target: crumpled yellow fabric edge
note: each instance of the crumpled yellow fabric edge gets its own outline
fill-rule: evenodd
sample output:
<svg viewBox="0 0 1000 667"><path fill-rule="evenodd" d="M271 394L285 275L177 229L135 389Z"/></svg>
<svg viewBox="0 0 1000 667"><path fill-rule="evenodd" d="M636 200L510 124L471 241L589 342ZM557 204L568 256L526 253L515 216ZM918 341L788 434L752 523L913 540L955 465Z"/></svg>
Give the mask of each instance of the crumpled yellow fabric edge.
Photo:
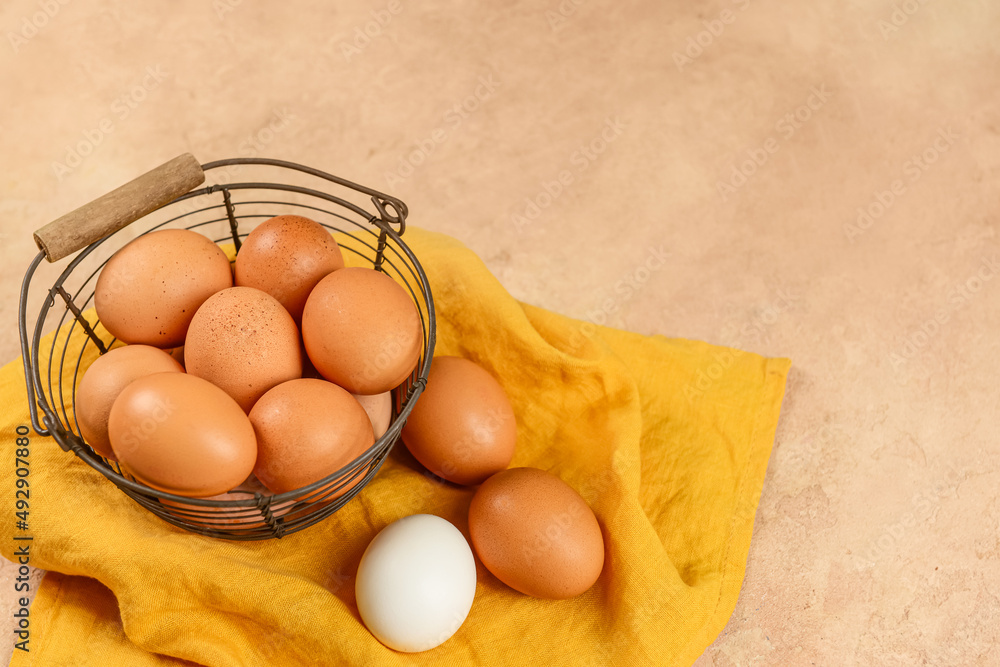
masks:
<svg viewBox="0 0 1000 667"><path fill-rule="evenodd" d="M173 665L179 667L197 664L175 658L141 650L127 639L123 629L116 599L111 591L92 578L67 575L50 571L45 574L42 584L30 609L31 621L34 629L27 653L16 649L9 664L42 667L69 667L89 664L87 655L100 654L106 665L137 667Z"/></svg>
<svg viewBox="0 0 1000 667"><path fill-rule="evenodd" d="M164 664L151 650L214 665L374 663L379 664L522 664L529 659L551 664L691 664L724 626L736 603L790 362L680 339L641 336L576 321L513 301L474 255L452 239L411 228L405 237L428 271L440 317L438 354L464 354L487 366L502 380L518 414L519 440L514 465L533 465L558 473L586 497L604 527L608 558L600 582L589 592L569 602L538 601L510 591L480 566L476 605L459 633L440 648L420 655L400 655L382 647L360 626L353 598L353 573L367 540L393 519L420 511L442 515L467 533L465 515L471 492L428 479L401 446L356 501L316 527L276 542L234 545L177 531L129 501L102 477L45 438L32 438L37 482L47 489L35 512L40 524L35 565L99 579L118 595L119 621L111 592L87 578L47 576L35 605L34 655L47 655L45 663L16 651L12 664ZM19 362L0 371L1 443L12 443L14 426L27 420ZM0 536L7 545L13 529L12 512L0 514ZM12 470L0 469L0 484L12 481Z"/></svg>

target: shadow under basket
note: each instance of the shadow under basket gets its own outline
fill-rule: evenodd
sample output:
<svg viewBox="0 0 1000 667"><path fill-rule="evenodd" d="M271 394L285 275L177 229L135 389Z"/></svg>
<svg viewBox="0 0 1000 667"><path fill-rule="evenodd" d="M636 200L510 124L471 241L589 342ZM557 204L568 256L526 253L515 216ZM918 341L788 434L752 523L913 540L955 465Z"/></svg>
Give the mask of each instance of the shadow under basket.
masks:
<svg viewBox="0 0 1000 667"><path fill-rule="evenodd" d="M167 522L197 534L233 540L258 540L281 537L308 527L328 517L352 499L375 476L399 438L403 425L426 383L435 344L435 316L432 296L423 268L403 239L407 209L401 200L324 172L286 161L258 158L225 159L201 165L190 155L182 155L37 231L35 237L41 250L29 265L22 284L19 308L19 331L32 427L40 436L51 436L66 451L70 451L107 478L132 499ZM349 265L365 265L392 276L408 291L418 309L423 331L423 350L413 373L393 391L392 418L388 431L352 463L313 484L287 493L271 494L260 486L236 491L232 500L193 499L159 491L125 476L117 463L96 453L83 439L75 414L75 391L88 363L111 348L115 341L91 311L98 273L114 253L135 237L162 229L189 229L200 233L221 246L232 245L237 253L245 236L261 222L281 214L298 214L315 220L333 232ZM27 314L33 278L43 260L54 262L79 251L44 293L37 287L42 304L33 328L29 329ZM50 344L42 345L43 334L55 331ZM348 198L366 200L373 213ZM207 175L216 183L202 187Z"/></svg>

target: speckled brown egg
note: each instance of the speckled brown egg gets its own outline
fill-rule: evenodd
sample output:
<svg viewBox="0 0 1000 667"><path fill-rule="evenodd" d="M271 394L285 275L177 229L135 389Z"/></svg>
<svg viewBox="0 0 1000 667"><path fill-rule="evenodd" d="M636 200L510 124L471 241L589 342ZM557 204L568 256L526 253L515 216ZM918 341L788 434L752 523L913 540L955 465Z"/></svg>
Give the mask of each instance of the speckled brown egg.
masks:
<svg viewBox="0 0 1000 667"><path fill-rule="evenodd" d="M191 323L184 347L185 365L188 373L207 380L226 391L248 413L255 403L265 392L283 382L302 376L302 362L298 330L292 318L275 298L257 289L246 287L231 287L210 297L199 309Z"/></svg>
<svg viewBox="0 0 1000 667"><path fill-rule="evenodd" d="M309 359L322 376L354 394L373 395L388 391L399 385L412 371L418 361L422 347L422 328L417 308L407 291L386 274L368 268L346 268L331 273L318 283L307 300L302 316L302 336Z"/></svg>
<svg viewBox="0 0 1000 667"><path fill-rule="evenodd" d="M433 360L425 389L417 401L402 431L402 439L415 458L435 475L456 483L466 485L478 484L508 466L514 454L517 432L515 415L504 389L490 373L472 361L456 356L437 356Z"/></svg>
<svg viewBox="0 0 1000 667"><path fill-rule="evenodd" d="M469 530L474 549L486 568L507 585L525 594L545 599L564 599L574 597L588 590L600 576L604 562L604 542L600 527L594 513L578 493L555 475L535 468L514 468L497 473L481 485L472 499L469 511Z"/></svg>
<svg viewBox="0 0 1000 667"><path fill-rule="evenodd" d="M371 423L366 412L354 397L343 389L325 380L302 378L278 385L262 396L248 415L257 436L258 456L254 472L258 480L275 493L284 493L312 484L334 473L365 452L375 441Z"/></svg>
<svg viewBox="0 0 1000 667"><path fill-rule="evenodd" d="M183 372L184 368L165 351L147 345L132 345L112 349L95 360L87 369L76 390L75 403L76 418L85 441L100 455L110 459L115 458L108 435L108 420L114 401L126 386L140 377L161 372Z"/></svg>
<svg viewBox="0 0 1000 667"><path fill-rule="evenodd" d="M114 254L101 271L95 289L95 307L101 322L113 336L127 343L139 343L165 349L183 345L188 327L198 308L212 295L233 285L232 271L225 253L208 238L189 230L172 229L152 232L136 238Z"/></svg>
<svg viewBox="0 0 1000 667"><path fill-rule="evenodd" d="M122 390L112 407L109 419L109 436L115 454L124 473L151 487L174 494L192 497L208 497L227 492L246 480L252 471L257 455L257 446L253 428L247 416L233 399L221 389L203 379L184 373L167 372L150 375L135 380Z"/></svg>
<svg viewBox="0 0 1000 667"><path fill-rule="evenodd" d="M300 321L307 297L316 284L327 275L345 266L340 247L326 228L311 219L296 215L282 215L270 219L255 228L245 239L235 261L235 285L258 288L276 298L288 311L296 321Z"/></svg>

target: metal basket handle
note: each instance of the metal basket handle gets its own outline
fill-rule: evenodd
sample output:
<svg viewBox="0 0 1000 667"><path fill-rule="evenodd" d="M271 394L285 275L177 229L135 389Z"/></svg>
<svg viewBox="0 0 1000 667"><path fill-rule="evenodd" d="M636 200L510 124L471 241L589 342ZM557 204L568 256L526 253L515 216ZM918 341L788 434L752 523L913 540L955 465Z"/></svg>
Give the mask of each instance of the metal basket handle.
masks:
<svg viewBox="0 0 1000 667"><path fill-rule="evenodd" d="M44 226L34 233L35 242L49 262L55 262L126 226L192 190L205 181L205 174L199 162L188 152L163 164L116 189Z"/></svg>

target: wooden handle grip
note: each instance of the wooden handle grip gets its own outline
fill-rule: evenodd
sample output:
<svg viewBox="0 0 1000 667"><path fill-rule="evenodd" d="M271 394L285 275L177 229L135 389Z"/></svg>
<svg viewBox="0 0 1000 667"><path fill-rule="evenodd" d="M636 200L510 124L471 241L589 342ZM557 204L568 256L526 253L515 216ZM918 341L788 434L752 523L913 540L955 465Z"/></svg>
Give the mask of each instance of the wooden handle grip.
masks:
<svg viewBox="0 0 1000 667"><path fill-rule="evenodd" d="M57 261L122 228L190 191L204 182L205 176L199 162L190 154L186 153L140 176L132 181L69 213L46 225L34 233L34 239L40 250L44 251L49 262Z"/></svg>

